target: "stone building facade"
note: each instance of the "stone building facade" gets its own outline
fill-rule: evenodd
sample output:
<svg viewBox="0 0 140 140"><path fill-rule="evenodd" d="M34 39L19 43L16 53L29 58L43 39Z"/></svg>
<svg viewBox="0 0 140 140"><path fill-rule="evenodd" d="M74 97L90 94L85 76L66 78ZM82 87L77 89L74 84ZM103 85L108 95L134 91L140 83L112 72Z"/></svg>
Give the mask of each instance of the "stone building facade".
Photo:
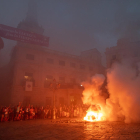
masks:
<svg viewBox="0 0 140 140"><path fill-rule="evenodd" d="M81 100L83 88L81 85L81 83L97 73L105 74L105 69L101 63L101 54L96 48L82 52L80 56L76 56L56 51L40 46L18 42L17 41L17 45L13 49L11 53L11 59L9 63L6 67L1 69L1 83L3 80L3 85L1 85L1 104L5 105L8 104L17 105L20 101L24 105L29 105L27 104L43 106L48 105L53 105L53 96L54 94L50 86L54 79L56 80L56 83L60 83L60 87L55 90L56 100L55 98L56 105L63 104L79 104L83 101ZM17 28L40 34L43 34L44 29L38 25L38 22L34 12L31 11L32 7L30 4L26 19L19 23Z"/></svg>
<svg viewBox="0 0 140 140"><path fill-rule="evenodd" d="M125 59L130 59L134 61L135 62L140 62L140 41L131 41L128 39L127 39L121 38L123 39L119 39L116 46L108 48L106 48L106 53L105 51L106 57L106 62L107 68L110 68L114 62L120 62Z"/></svg>
<svg viewBox="0 0 140 140"><path fill-rule="evenodd" d="M25 45L24 43L24 46L18 46L18 45L14 47L11 57L11 60L9 64L10 66L11 72L9 77L11 77L10 88L10 96L11 101L10 101L12 104L17 103L20 101L24 104L28 104L28 103L32 104L43 105L48 104L46 103L52 104L53 93L50 88L50 84L52 83L54 79L59 83L60 83L60 88L55 91L56 92L56 96L57 104L62 104L67 103L69 104L73 102L81 103L81 99L83 88L81 85L82 82L85 81L97 73L102 73L102 75L104 71L104 67L101 65L101 61L100 63L93 61L94 63L91 62L85 59L84 59L83 55L81 56L76 56L70 55L63 53L54 51L47 49L33 48L33 45ZM26 82L29 82L28 81L32 82L32 89L28 91L27 89L26 91ZM91 55L94 55L96 51L98 50L94 49L90 51L90 56ZM92 51L94 53L92 54L91 53ZM97 56L100 55L99 53Z"/></svg>

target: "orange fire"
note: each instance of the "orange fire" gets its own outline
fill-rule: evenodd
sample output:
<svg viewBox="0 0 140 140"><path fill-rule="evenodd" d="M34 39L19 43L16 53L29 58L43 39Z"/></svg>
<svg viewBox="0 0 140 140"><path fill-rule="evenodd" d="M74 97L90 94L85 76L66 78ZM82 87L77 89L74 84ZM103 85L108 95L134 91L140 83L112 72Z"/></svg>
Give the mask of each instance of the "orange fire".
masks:
<svg viewBox="0 0 140 140"><path fill-rule="evenodd" d="M86 117L85 115L84 120L93 122L94 121L101 121L102 119L103 114L102 113L98 113L93 111L89 111L88 113L87 111Z"/></svg>
<svg viewBox="0 0 140 140"><path fill-rule="evenodd" d="M85 115L84 119L85 121L89 121L92 122L96 121L100 121L104 120L103 117L103 112L102 114L101 110L96 111L92 111L91 108L87 111L86 117Z"/></svg>

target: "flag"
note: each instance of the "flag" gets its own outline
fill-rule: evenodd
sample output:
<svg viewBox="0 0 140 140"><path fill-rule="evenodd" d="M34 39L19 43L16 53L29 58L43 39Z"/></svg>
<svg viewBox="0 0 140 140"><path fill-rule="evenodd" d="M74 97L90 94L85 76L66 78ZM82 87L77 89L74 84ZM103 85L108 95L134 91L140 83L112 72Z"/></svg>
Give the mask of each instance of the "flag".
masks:
<svg viewBox="0 0 140 140"><path fill-rule="evenodd" d="M26 91L32 91L32 87L33 83L30 81L26 81L25 90Z"/></svg>

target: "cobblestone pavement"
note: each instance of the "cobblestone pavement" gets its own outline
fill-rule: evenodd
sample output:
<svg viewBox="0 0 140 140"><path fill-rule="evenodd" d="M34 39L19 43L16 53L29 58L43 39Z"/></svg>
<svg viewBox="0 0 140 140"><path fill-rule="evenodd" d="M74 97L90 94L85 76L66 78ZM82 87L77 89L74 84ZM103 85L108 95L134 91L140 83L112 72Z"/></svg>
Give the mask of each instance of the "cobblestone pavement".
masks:
<svg viewBox="0 0 140 140"><path fill-rule="evenodd" d="M86 123L84 122L80 123L76 122L71 123L67 122L59 123L61 122L51 122L51 120L45 120L41 119L43 120L29 120L25 121L7 122L0 123L0 140L96 140L100 139L105 140L111 139L112 140L119 140L117 139L124 140L130 139L135 140L140 140L140 124L127 124L120 122L100 122Z"/></svg>

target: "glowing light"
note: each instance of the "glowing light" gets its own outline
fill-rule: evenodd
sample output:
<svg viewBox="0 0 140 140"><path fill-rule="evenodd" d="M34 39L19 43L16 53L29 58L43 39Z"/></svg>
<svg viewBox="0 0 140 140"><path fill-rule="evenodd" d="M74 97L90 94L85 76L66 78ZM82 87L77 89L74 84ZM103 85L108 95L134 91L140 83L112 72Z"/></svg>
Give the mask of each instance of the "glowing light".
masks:
<svg viewBox="0 0 140 140"><path fill-rule="evenodd" d="M92 122L95 121L102 121L102 116L104 115L100 112L101 113L92 111L87 111L87 113L85 117L84 116L84 120Z"/></svg>
<svg viewBox="0 0 140 140"><path fill-rule="evenodd" d="M25 79L28 79L28 76L24 76Z"/></svg>

